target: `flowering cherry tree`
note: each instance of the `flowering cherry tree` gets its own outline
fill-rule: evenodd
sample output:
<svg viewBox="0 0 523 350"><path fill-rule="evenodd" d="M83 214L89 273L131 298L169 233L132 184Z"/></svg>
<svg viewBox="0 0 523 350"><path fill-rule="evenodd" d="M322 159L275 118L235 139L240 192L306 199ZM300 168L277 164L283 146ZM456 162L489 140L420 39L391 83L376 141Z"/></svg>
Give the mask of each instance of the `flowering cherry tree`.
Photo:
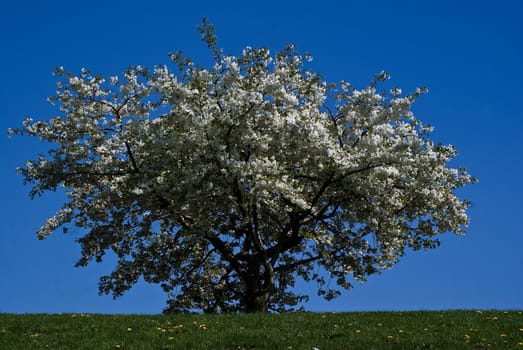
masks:
<svg viewBox="0 0 523 350"><path fill-rule="evenodd" d="M436 144L429 139L431 128L422 124L411 112L411 105L424 90L405 95L399 88L379 93L378 86L389 76L383 72L361 91L346 83L326 83L320 75L306 68L310 56L298 54L292 45L273 55L265 48L246 48L240 56L227 56L217 47L213 26L204 21L199 31L215 58L214 66L206 70L178 53L170 55L174 66L131 67L120 76L104 78L83 70L78 76L59 68L55 73L60 77L57 94L49 99L59 107L60 115L43 122L26 118L21 128L9 130L11 134L35 136L52 144L48 152L18 169L27 183L32 184L31 197L63 187L68 200L36 233L41 240L59 228L79 230L82 255L77 264L82 267L93 260L100 261L109 250L119 259L113 273L100 279L100 292L120 296L142 277L148 282L159 283L168 294L168 311L184 311L198 309L209 312L286 310L307 298L292 291L296 278L318 282L318 293L328 299L351 287L351 282L393 266L408 249L428 249L438 246L437 235L447 232L462 234L469 221L466 212L468 202L457 197L453 191L475 180L463 168L455 169L447 165L456 154L454 147Z"/></svg>

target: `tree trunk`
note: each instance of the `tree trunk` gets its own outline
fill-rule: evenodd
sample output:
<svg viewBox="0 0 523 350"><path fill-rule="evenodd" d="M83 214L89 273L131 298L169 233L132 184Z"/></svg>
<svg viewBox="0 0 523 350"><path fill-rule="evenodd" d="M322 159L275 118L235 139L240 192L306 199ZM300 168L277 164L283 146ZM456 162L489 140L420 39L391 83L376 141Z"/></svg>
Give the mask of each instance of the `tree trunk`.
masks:
<svg viewBox="0 0 523 350"><path fill-rule="evenodd" d="M245 312L252 313L267 312L269 304L270 297L274 290L275 283L274 278L274 272L272 267L270 264L266 264L265 271L260 271L260 261L250 266L248 277L245 281L245 294L243 300L243 305Z"/></svg>
<svg viewBox="0 0 523 350"><path fill-rule="evenodd" d="M261 281L253 281L248 284L245 292L244 301L244 306L245 312L250 313L263 313L268 311L268 307L271 291L266 288L263 289L258 287L258 283Z"/></svg>

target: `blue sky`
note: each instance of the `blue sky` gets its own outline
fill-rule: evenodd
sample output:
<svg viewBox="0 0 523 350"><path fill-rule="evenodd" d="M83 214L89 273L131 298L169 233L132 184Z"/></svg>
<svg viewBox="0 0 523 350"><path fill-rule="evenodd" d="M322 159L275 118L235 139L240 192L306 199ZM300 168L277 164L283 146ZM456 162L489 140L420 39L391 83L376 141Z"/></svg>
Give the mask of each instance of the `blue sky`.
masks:
<svg viewBox="0 0 523 350"><path fill-rule="evenodd" d="M168 52L179 50L205 66L212 59L195 28L204 16L217 26L218 42L227 53L238 54L246 46L266 46L275 51L289 43L295 43L301 52L310 52L314 57L313 67L331 81L346 80L361 88L378 72L385 70L391 73L393 83L408 92L418 86L427 86L431 92L417 101L413 109L419 119L435 126L434 140L455 145L460 153L454 165L463 165L481 181L459 192L473 202L468 236L444 235L441 248L428 252L409 253L398 265L330 302L315 298L314 285L299 286L312 295L307 310L323 311L445 309L523 309L523 121L521 83L523 79L523 5L518 1L342 1L324 0L320 2L271 0L260 2L238 1L51 1L21 0L7 2L0 7L0 129L5 133L0 138L0 180L4 185L0 203L0 312L26 313L45 312L128 313L159 313L166 298L157 286L141 283L119 300L97 294L98 277L112 270L112 262L81 268L73 268L80 252L74 235L55 234L45 241L38 241L34 233L61 204L62 195L51 193L32 201L14 169L44 150L44 145L30 138L7 138L7 128L19 126L24 115L44 120L58 112L45 101L55 90L55 79L50 75L57 65L77 72L83 67L104 75L118 74L130 65L149 66L168 63Z"/></svg>

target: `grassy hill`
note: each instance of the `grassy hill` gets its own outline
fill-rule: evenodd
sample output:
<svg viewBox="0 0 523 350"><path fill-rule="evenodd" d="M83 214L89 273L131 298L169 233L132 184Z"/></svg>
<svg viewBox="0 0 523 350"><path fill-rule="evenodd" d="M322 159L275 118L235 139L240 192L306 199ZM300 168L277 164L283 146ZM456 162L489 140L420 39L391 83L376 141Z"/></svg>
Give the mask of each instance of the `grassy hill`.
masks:
<svg viewBox="0 0 523 350"><path fill-rule="evenodd" d="M0 350L38 349L147 349L156 350L179 349L215 349L238 350L246 349L295 350L331 350L342 349L355 350L434 349L523 349L523 311L444 311L440 312L383 312L361 313L308 313L229 315L174 315L170 316L61 314L57 315L22 315L0 314Z"/></svg>

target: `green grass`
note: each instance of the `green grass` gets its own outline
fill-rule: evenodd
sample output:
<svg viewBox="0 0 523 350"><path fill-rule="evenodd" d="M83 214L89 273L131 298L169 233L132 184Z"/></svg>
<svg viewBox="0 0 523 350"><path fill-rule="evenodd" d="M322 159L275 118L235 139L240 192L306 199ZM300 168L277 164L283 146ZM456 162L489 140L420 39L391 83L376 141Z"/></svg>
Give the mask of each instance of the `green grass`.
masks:
<svg viewBox="0 0 523 350"><path fill-rule="evenodd" d="M243 315L175 315L169 316L64 314L60 315L22 315L0 314L0 350L17 349L147 349L156 350L179 349L223 349L230 350L251 349L290 350L307 349L334 350L338 349L361 350L429 349L523 349L523 312L513 311L448 311L444 312L387 312L365 313L293 313L278 315L265 314Z"/></svg>

